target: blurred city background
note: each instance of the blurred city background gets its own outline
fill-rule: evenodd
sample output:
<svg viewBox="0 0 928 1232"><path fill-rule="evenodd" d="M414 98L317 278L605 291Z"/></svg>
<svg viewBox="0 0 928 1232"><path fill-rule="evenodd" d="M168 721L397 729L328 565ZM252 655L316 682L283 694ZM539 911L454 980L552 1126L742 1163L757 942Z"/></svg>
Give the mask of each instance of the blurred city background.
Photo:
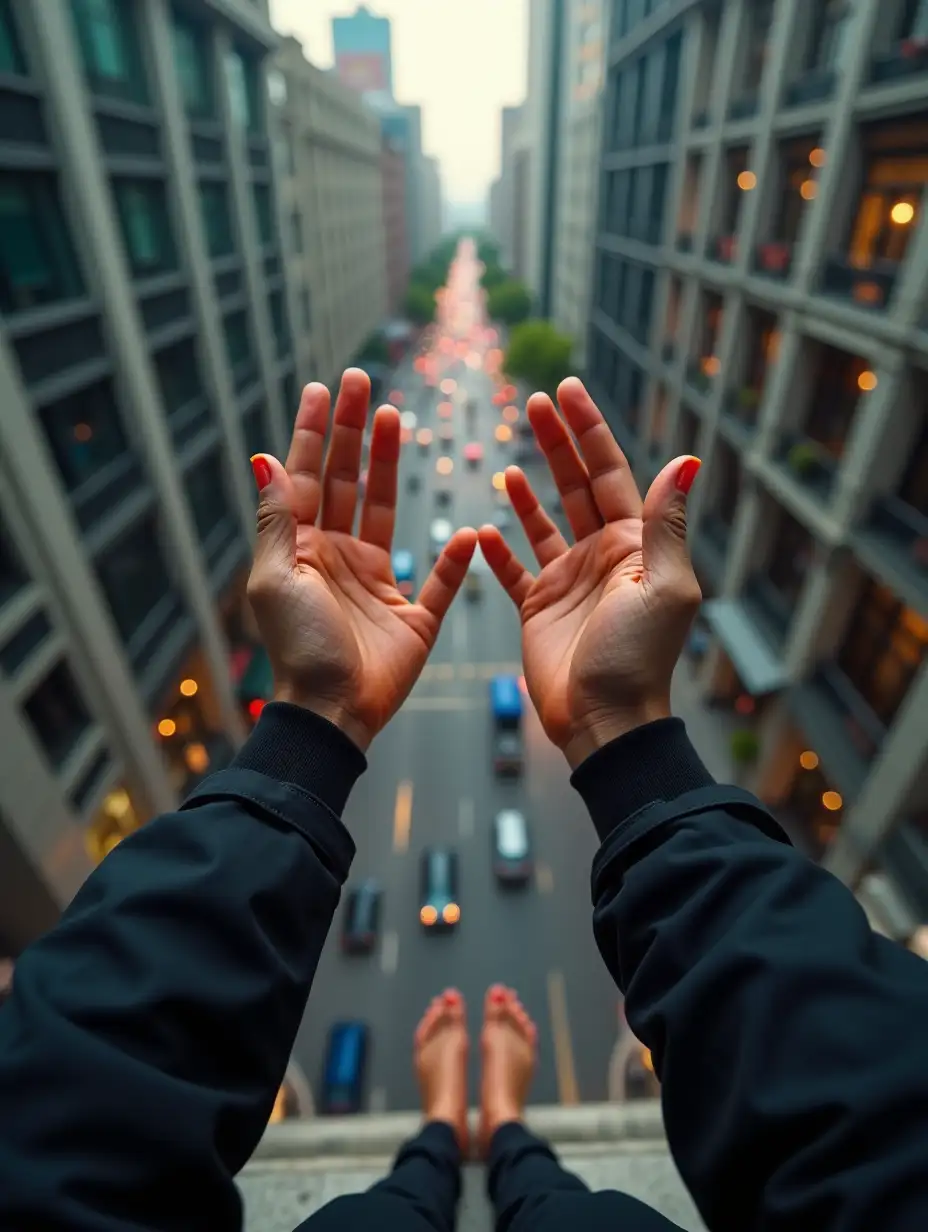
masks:
<svg viewBox="0 0 928 1232"><path fill-rule="evenodd" d="M414 589L451 525L494 519L523 551L500 487L504 465L521 462L558 518L559 506L525 423L525 397L574 371L585 378L645 487L669 457L692 452L705 461L691 504L690 542L705 601L675 680L675 703L710 770L758 791L800 846L854 889L875 928L928 957L928 210L928 0L384 0L378 8L261 0L0 0L0 985L15 978L15 958L58 917L90 871L118 842L229 761L271 695L270 670L244 600L256 501L248 455L263 449L283 456L302 385L358 363L403 414L402 499L395 540L397 578ZM409 1040L427 998L451 982L475 1005L493 979L514 984L541 1028L541 1063L532 1098L545 1105L654 1098L650 1056L631 1036L590 934L589 873L596 837L521 689L517 617L477 561L419 685L375 748L345 815L359 851L274 1118L321 1111L347 1074L357 1111L415 1108ZM525 884L506 888L506 861L524 864Z"/></svg>

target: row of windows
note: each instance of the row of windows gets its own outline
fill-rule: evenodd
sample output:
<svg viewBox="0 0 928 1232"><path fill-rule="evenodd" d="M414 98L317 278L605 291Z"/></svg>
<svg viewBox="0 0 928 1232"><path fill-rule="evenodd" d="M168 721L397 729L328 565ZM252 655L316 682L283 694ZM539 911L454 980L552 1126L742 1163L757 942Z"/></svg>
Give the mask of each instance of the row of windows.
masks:
<svg viewBox="0 0 928 1232"><path fill-rule="evenodd" d="M660 244L663 235L664 213L669 166L666 162L657 164L605 172L603 178L604 191L603 208L603 230L615 235L636 239L651 244Z"/></svg>
<svg viewBox="0 0 928 1232"><path fill-rule="evenodd" d="M644 346L649 342L656 274L653 269L625 259L617 255L600 251L596 271L596 304L614 322L627 330Z"/></svg>
<svg viewBox="0 0 928 1232"><path fill-rule="evenodd" d="M610 77L605 108L605 149L612 150L669 142L673 134L681 69L683 31L677 31L662 45L641 56L629 67L614 71Z"/></svg>

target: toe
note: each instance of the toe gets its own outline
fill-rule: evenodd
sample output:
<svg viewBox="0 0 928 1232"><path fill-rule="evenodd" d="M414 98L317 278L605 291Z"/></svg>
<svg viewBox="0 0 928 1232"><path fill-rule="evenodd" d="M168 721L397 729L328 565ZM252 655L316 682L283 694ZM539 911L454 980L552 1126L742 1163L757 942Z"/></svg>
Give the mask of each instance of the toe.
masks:
<svg viewBox="0 0 928 1232"><path fill-rule="evenodd" d="M507 991L501 984L494 984L487 991L485 1002L485 1020L498 1020L502 1015L507 1003Z"/></svg>

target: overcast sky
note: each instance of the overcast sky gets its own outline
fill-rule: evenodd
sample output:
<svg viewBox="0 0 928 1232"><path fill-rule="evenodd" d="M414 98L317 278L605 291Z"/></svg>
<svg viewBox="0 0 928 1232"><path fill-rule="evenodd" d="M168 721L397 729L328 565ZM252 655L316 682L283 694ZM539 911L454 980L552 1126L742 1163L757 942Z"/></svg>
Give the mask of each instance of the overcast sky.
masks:
<svg viewBox="0 0 928 1232"><path fill-rule="evenodd" d="M440 158L445 200L467 202L481 200L498 171L500 107L521 102L525 92L528 0L370 0L369 9L392 20L394 92L399 102L422 104L424 151ZM274 26L299 38L309 59L324 68L332 64L331 17L354 12L355 3L319 0L269 0Z"/></svg>

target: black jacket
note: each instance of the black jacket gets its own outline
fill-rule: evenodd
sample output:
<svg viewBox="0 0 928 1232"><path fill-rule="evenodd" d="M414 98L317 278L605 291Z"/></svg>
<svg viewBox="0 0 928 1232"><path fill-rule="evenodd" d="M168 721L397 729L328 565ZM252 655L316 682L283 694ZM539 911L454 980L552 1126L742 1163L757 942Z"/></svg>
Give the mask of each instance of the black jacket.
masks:
<svg viewBox="0 0 928 1232"><path fill-rule="evenodd" d="M0 1228L28 1232L239 1228L240 1202L232 1180L264 1132L355 847L338 817L365 760L338 731L305 711L270 705L233 767L208 779L178 812L158 818L119 846L87 881L57 926L19 958L11 996L0 1011ZM635 731L596 754L573 776L603 841L593 868L594 929L603 958L626 997L629 1023L656 1058L670 1143L682 1174L711 1229L923 1231L928 1227L928 970L921 960L873 934L849 890L791 848L771 817L750 794L712 783L675 719Z"/></svg>

